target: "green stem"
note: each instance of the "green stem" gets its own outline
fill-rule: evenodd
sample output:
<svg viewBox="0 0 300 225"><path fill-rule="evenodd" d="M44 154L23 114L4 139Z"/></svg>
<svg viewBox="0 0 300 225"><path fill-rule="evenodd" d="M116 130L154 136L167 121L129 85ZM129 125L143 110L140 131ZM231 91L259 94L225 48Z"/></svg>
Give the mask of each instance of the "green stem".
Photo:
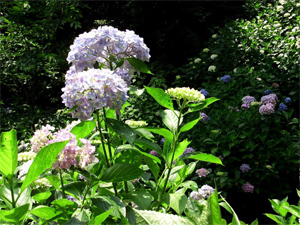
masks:
<svg viewBox="0 0 300 225"><path fill-rule="evenodd" d="M11 179L9 179L10 187L11 191L12 203L12 207L15 208L16 203L14 198L13 183L13 178Z"/></svg>
<svg viewBox="0 0 300 225"><path fill-rule="evenodd" d="M110 167L110 165L106 151L105 145L102 132L100 123L99 114L99 110L96 111L97 117L98 128L100 135L101 141L103 149L103 150L105 157L107 165L107 167Z"/></svg>
<svg viewBox="0 0 300 225"><path fill-rule="evenodd" d="M108 142L109 154L111 161L112 159L112 152L111 148L109 135L107 133L106 138ZM103 112L105 124L105 131L107 131L108 133L106 118L106 113L104 108L103 107Z"/></svg>
<svg viewBox="0 0 300 225"><path fill-rule="evenodd" d="M86 196L92 185L90 184L94 184L93 183L91 179L90 182L85 193L83 197L81 208L81 212L83 210L84 204L86 197ZM88 183L88 180L87 181Z"/></svg>
<svg viewBox="0 0 300 225"><path fill-rule="evenodd" d="M127 181L124 181L125 193L128 193L128 186Z"/></svg>
<svg viewBox="0 0 300 225"><path fill-rule="evenodd" d="M63 198L66 198L66 194L65 193L63 181L61 169L59 169L61 184L63 194Z"/></svg>

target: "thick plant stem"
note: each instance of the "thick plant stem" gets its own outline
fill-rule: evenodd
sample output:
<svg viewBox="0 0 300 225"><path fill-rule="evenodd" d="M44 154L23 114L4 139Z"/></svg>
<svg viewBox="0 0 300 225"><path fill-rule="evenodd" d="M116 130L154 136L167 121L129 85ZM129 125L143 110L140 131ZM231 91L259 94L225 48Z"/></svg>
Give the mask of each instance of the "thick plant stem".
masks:
<svg viewBox="0 0 300 225"><path fill-rule="evenodd" d="M107 165L107 167L110 167L110 165L106 151L105 145L102 132L101 129L100 121L99 116L99 112L98 110L96 111L97 117L98 128L100 135L101 141L103 149L103 150L105 157Z"/></svg>
<svg viewBox="0 0 300 225"><path fill-rule="evenodd" d="M110 143L109 135L106 135L106 137L108 142L109 154L111 160L112 158L112 152L111 148ZM102 108L103 110L104 119L105 123L105 131L108 131L107 127L106 118L106 113L104 108Z"/></svg>
<svg viewBox="0 0 300 225"><path fill-rule="evenodd" d="M61 184L63 196L63 198L66 198L66 194L65 193L63 181L61 169L59 169Z"/></svg>

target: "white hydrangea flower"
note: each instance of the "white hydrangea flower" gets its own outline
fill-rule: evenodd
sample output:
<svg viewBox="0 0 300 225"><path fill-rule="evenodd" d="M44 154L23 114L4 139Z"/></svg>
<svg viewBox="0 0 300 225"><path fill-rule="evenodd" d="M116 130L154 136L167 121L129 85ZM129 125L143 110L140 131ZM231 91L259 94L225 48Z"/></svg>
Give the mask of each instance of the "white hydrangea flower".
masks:
<svg viewBox="0 0 300 225"><path fill-rule="evenodd" d="M218 55L217 54L213 54L213 56L212 54L210 58L214 60L214 59L218 57Z"/></svg>
<svg viewBox="0 0 300 225"><path fill-rule="evenodd" d="M206 48L202 50L204 51L202 52L207 52L211 51L207 48Z"/></svg>
<svg viewBox="0 0 300 225"><path fill-rule="evenodd" d="M30 160L21 165L19 172L18 179L22 177L22 176L27 174L30 167L33 161L34 160Z"/></svg>
<svg viewBox="0 0 300 225"><path fill-rule="evenodd" d="M215 35L212 35L212 38L217 38L217 34L213 34Z"/></svg>
<svg viewBox="0 0 300 225"><path fill-rule="evenodd" d="M21 152L23 153L19 153L18 156L18 161L27 161L31 160L35 158L36 154L35 152Z"/></svg>
<svg viewBox="0 0 300 225"><path fill-rule="evenodd" d="M165 91L169 96L177 100L179 100L183 99L188 101L189 102L199 102L205 100L205 97L201 92L194 89L193 88L191 89L188 87L183 87L181 88L171 88Z"/></svg>
<svg viewBox="0 0 300 225"><path fill-rule="evenodd" d="M208 71L211 72L215 72L216 70L216 66L212 65L210 67L209 65Z"/></svg>
<svg viewBox="0 0 300 225"><path fill-rule="evenodd" d="M202 61L201 60L200 58L196 58L194 61L194 63L198 63Z"/></svg>
<svg viewBox="0 0 300 225"><path fill-rule="evenodd" d="M140 121L126 120L125 123L130 126L137 127L142 127L147 125L148 124L144 121Z"/></svg>

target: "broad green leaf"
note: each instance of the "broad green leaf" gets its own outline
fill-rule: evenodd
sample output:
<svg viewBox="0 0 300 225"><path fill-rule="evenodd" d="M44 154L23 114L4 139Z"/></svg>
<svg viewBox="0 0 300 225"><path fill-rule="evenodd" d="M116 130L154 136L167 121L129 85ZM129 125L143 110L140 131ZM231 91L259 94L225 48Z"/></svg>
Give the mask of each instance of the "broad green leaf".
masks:
<svg viewBox="0 0 300 225"><path fill-rule="evenodd" d="M125 150L127 151L123 151L120 155L119 153L115 158L115 163L117 164L121 163L125 163L137 166L140 166L142 164L143 156L142 154L136 154L136 151L132 150Z"/></svg>
<svg viewBox="0 0 300 225"><path fill-rule="evenodd" d="M226 205L230 210L232 215L233 215L232 223L230 224L235 225L241 225L241 224L237 215L233 209L225 199L221 196L222 199Z"/></svg>
<svg viewBox="0 0 300 225"><path fill-rule="evenodd" d="M186 206L188 199L184 193L174 193L172 194L166 194L164 195L164 199L167 205L170 207L174 210L175 210L177 214L181 215L184 210L186 207Z"/></svg>
<svg viewBox="0 0 300 225"><path fill-rule="evenodd" d="M111 214L111 215L116 217L120 219L121 215L126 216L126 211L125 204L118 198L114 196L97 196L93 198L91 198L91 199L94 205L99 208L103 211L107 211L112 209Z"/></svg>
<svg viewBox="0 0 300 225"><path fill-rule="evenodd" d="M41 203L47 200L52 194L50 191L45 191L47 192L43 192L36 194L32 197L34 200L35 201Z"/></svg>
<svg viewBox="0 0 300 225"><path fill-rule="evenodd" d="M210 98L208 98L203 101L199 103L194 103L189 105L188 104L189 108L188 112L194 112L202 110L202 109L206 108L211 104L219 100L219 99L212 97Z"/></svg>
<svg viewBox="0 0 300 225"><path fill-rule="evenodd" d="M279 200L275 199L271 200L269 198L269 200L271 203L273 210L277 212L277 213L283 217L285 217L288 212L285 208L282 207L284 206L289 206L289 203L286 201L287 199L284 201L284 199L281 203Z"/></svg>
<svg viewBox="0 0 300 225"><path fill-rule="evenodd" d="M297 189L296 189L298 197L300 198L300 191Z"/></svg>
<svg viewBox="0 0 300 225"><path fill-rule="evenodd" d="M157 165L156 160L155 162L152 158L146 157L144 158L146 163L150 169L155 179L156 181L157 179L160 171L160 167Z"/></svg>
<svg viewBox="0 0 300 225"><path fill-rule="evenodd" d="M251 225L259 225L259 223L257 219L250 224Z"/></svg>
<svg viewBox="0 0 300 225"><path fill-rule="evenodd" d="M277 215L271 214L265 213L267 214L263 214L268 217L274 221L278 224L285 224L285 221L283 217Z"/></svg>
<svg viewBox="0 0 300 225"><path fill-rule="evenodd" d="M114 182L128 181L133 180L140 177L144 174L144 171L140 169L140 168L133 165L127 164L122 164L116 164L107 169L103 174L101 178L102 181L107 182L111 182L116 183Z"/></svg>
<svg viewBox="0 0 300 225"><path fill-rule="evenodd" d="M119 153L123 151L129 150L133 150L140 153L141 154L149 158L150 158L160 164L161 164L161 160L157 157L150 154L146 153L142 151L136 147L132 145L126 144L124 145L118 146L115 151L115 155L117 155Z"/></svg>
<svg viewBox="0 0 300 225"><path fill-rule="evenodd" d="M135 58L125 58L130 64L135 69L138 71L145 73L152 74L148 67L142 60Z"/></svg>
<svg viewBox="0 0 300 225"><path fill-rule="evenodd" d="M284 206L283 208L285 209L293 215L294 215L298 218L300 218L300 209L299 207L294 205L289 205L291 206Z"/></svg>
<svg viewBox="0 0 300 225"><path fill-rule="evenodd" d="M215 190L213 194L208 198L207 203L200 217L200 222L199 224L203 225L222 224L221 211L219 205L218 199L218 195L217 188L215 188Z"/></svg>
<svg viewBox="0 0 300 225"><path fill-rule="evenodd" d="M54 175L47 175L45 178L48 180L55 189L59 189L60 183L61 185L60 181L60 178L58 176Z"/></svg>
<svg viewBox="0 0 300 225"><path fill-rule="evenodd" d="M58 215L59 215L60 212L56 212L56 210L54 208L43 205L40 205L30 211L29 213L30 213L36 216L46 220L49 220L54 217Z"/></svg>
<svg viewBox="0 0 300 225"><path fill-rule="evenodd" d="M132 129L126 124L118 120L113 119L109 118L106 119L108 125L111 129L122 137L126 140L132 145L135 139L136 135Z"/></svg>
<svg viewBox="0 0 300 225"><path fill-rule="evenodd" d="M133 209L135 213L136 217L136 219L135 224L152 225L165 225L169 224L176 225L196 225L192 221L185 217L183 217L175 215L162 213L154 211L149 211Z"/></svg>
<svg viewBox="0 0 300 225"><path fill-rule="evenodd" d="M178 123L179 112L177 111L168 110L159 111L162 118L162 120L166 127L168 127L171 132L174 133L177 131L178 127L181 123L183 120L183 118L181 116L179 124Z"/></svg>
<svg viewBox="0 0 300 225"><path fill-rule="evenodd" d="M195 224L200 224L200 217L205 206L204 202L205 203L206 203L204 199L199 201L189 198L188 199L184 212L187 217L195 222ZM197 186L197 190L195 191L198 191L198 185L196 184Z"/></svg>
<svg viewBox="0 0 300 225"><path fill-rule="evenodd" d="M17 184L15 184L12 189L14 198L15 206L15 207L19 207L26 204L31 202L31 188L29 187L26 188L24 192L21 193L20 191L20 187L17 186ZM1 198L10 209L14 208L13 207L12 202L12 197L11 188L9 183L5 183L0 189L0 196Z"/></svg>
<svg viewBox="0 0 300 225"><path fill-rule="evenodd" d="M86 138L94 129L96 125L95 124L93 121L83 121L72 128L71 133L73 133L76 137L76 138L78 142L80 138Z"/></svg>
<svg viewBox="0 0 300 225"><path fill-rule="evenodd" d="M35 181L38 176L44 172L44 170L50 168L57 159L58 155L67 144L70 140L66 141L53 143L45 147L38 152L34 160L29 169L25 179L22 185L21 190L22 191L29 185L34 181Z"/></svg>
<svg viewBox="0 0 300 225"><path fill-rule="evenodd" d="M0 171L2 174L10 179L12 179L13 175L18 163L18 156L17 135L17 131L13 129L11 131L7 132L2 132L0 138L0 157L1 161L0 166Z"/></svg>
<svg viewBox="0 0 300 225"><path fill-rule="evenodd" d="M130 87L129 91L138 96L142 95L143 94L145 89L144 88L140 89L139 89L135 86L130 86Z"/></svg>
<svg viewBox="0 0 300 225"><path fill-rule="evenodd" d="M151 132L161 135L167 140L170 142L172 142L173 138L173 134L168 130L164 128L151 128L145 127L147 128L143 128Z"/></svg>
<svg viewBox="0 0 300 225"><path fill-rule="evenodd" d="M169 95L165 93L162 89L158 88L148 87L144 86L149 94L162 106L171 110L174 110L173 104L172 100Z"/></svg>
<svg viewBox="0 0 300 225"><path fill-rule="evenodd" d="M153 198L151 194L149 192L141 190L142 191L135 191L123 194L124 197L127 198L128 198L134 202L141 210L145 210L149 209L150 206Z"/></svg>
<svg viewBox="0 0 300 225"><path fill-rule="evenodd" d="M151 132L143 128L137 128L139 129L135 129L134 132L138 135L147 139L152 140L154 137Z"/></svg>
<svg viewBox="0 0 300 225"><path fill-rule="evenodd" d="M222 161L217 157L213 156L214 155L204 153L200 153L200 154L189 156L188 158L197 160L202 161L208 162L210 163L214 163L218 164L223 165Z"/></svg>
<svg viewBox="0 0 300 225"><path fill-rule="evenodd" d="M81 181L76 181L74 182L69 183L65 185L64 184L64 188L65 192L72 194L75 196L81 196L85 188L86 184L85 182Z"/></svg>
<svg viewBox="0 0 300 225"><path fill-rule="evenodd" d="M83 211L79 211L79 210L75 212L71 219L64 224L67 225L75 225L73 224L80 225L86 225L88 224L90 220L89 216L89 212L85 209L81 210Z"/></svg>
<svg viewBox="0 0 300 225"><path fill-rule="evenodd" d="M5 210L1 209L0 218L0 222L3 223L1 222L17 223L23 219L28 211L30 204L26 204L19 207L15 208L11 210Z"/></svg>
<svg viewBox="0 0 300 225"><path fill-rule="evenodd" d="M188 131L194 127L198 122L200 119L201 118L194 120L188 123L181 127L180 132L184 132Z"/></svg>
<svg viewBox="0 0 300 225"><path fill-rule="evenodd" d="M95 217L93 225L94 224L102 224L102 222L104 222L111 213L113 209L111 209Z"/></svg>
<svg viewBox="0 0 300 225"><path fill-rule="evenodd" d="M179 156L181 156L183 154L187 147L191 142L186 139L185 140L179 143L176 147L174 156L173 161L176 160L180 159L179 158ZM170 151L168 155L168 162L170 162L172 158L172 154L174 154Z"/></svg>

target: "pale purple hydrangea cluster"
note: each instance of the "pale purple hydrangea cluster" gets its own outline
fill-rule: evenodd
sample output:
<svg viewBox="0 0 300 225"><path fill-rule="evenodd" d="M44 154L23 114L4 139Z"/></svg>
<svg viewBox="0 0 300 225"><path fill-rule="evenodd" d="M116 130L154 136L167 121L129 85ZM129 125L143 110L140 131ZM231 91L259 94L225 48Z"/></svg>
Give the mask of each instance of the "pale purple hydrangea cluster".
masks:
<svg viewBox="0 0 300 225"><path fill-rule="evenodd" d="M274 113L275 111L275 106L278 99L277 95L275 94L268 94L270 95L266 95L261 98L261 101L263 105L259 107L259 113L262 115L270 115Z"/></svg>
<svg viewBox="0 0 300 225"><path fill-rule="evenodd" d="M106 106L107 107L115 109L119 114L123 104L125 103L128 97L127 95L128 87L126 83L120 76L116 74L112 71L108 69L89 69L88 71L84 71L79 73L74 73L72 77L66 77L66 86L62 89L63 93L62 98L63 98L63 102L69 109L77 105L78 106L72 113L73 118L78 118L83 121L91 118L92 114L95 109L99 109Z"/></svg>
<svg viewBox="0 0 300 225"><path fill-rule="evenodd" d="M151 150L150 153L150 154L154 156L158 156L159 155L155 150Z"/></svg>
<svg viewBox="0 0 300 225"><path fill-rule="evenodd" d="M240 170L244 173L247 172L251 169L249 165L247 164L243 164L240 166Z"/></svg>
<svg viewBox="0 0 300 225"><path fill-rule="evenodd" d="M255 97L251 96L244 96L242 99L242 100L243 103L241 107L246 108L250 108L250 106L251 102L252 102L256 101Z"/></svg>
<svg viewBox="0 0 300 225"><path fill-rule="evenodd" d="M31 146L31 150L35 152L36 153L41 149L47 145L48 145L49 140L52 138L52 131L56 130L55 129L54 127L47 124L46 126L42 126L40 130L36 130L34 133L34 134L30 140Z"/></svg>
<svg viewBox="0 0 300 225"><path fill-rule="evenodd" d="M193 148L189 147L187 148L186 148L184 152L183 151L182 155L179 156L179 158L181 158L185 155L191 153L195 151Z"/></svg>
<svg viewBox="0 0 300 225"><path fill-rule="evenodd" d="M248 182L242 186L242 189L244 192L253 193L254 189L254 186L252 185Z"/></svg>
<svg viewBox="0 0 300 225"><path fill-rule="evenodd" d="M222 82L226 82L226 83L231 81L231 76L229 75L224 75L224 76L220 78L221 83Z"/></svg>
<svg viewBox="0 0 300 225"><path fill-rule="evenodd" d="M199 190L198 188L198 192L194 191L191 192L190 197L195 200L197 200L197 201L202 199L207 198L212 194L213 194L215 190L210 186L208 185L203 185Z"/></svg>
<svg viewBox="0 0 300 225"><path fill-rule="evenodd" d="M58 142L70 140L58 156L58 159L52 166L57 169L59 168L64 169L68 169L72 166L79 167L83 169L89 164L97 160L94 155L95 151L95 147L91 145L90 141L86 139L79 139L83 145L79 146L78 147L78 143L74 134L70 133L71 129L75 126L76 122L70 125L65 129L61 129L57 132L51 133L49 129L54 130L49 126L43 126L41 130L36 131L31 140L32 147L32 151L37 152L41 150L44 147L50 144ZM40 134L47 134L47 136L43 136L43 141L41 145L39 141Z"/></svg>
<svg viewBox="0 0 300 225"><path fill-rule="evenodd" d="M209 171L207 169L203 168L196 170L197 175L201 178L202 177L206 177L209 173Z"/></svg>
<svg viewBox="0 0 300 225"><path fill-rule="evenodd" d="M133 75L135 70L126 59L121 66L116 64L122 59L134 57L143 61L149 61L150 56L148 47L144 44L143 39L137 35L132 31L127 30L124 32L110 26L101 26L97 29L94 29L87 33L86 32L78 36L75 40L68 55L67 60L72 65L66 74L66 86L62 89L63 93L63 103L69 108L77 107L75 110L71 111L73 118L78 118L83 121L89 119L95 109L99 109L103 107L107 107L115 109L119 115L122 106L128 98L127 93ZM101 69L94 69L95 63L101 64Z"/></svg>
<svg viewBox="0 0 300 225"><path fill-rule="evenodd" d="M201 119L199 120L203 122L204 121L210 121L210 119L207 115L207 114L201 112L200 115Z"/></svg>
<svg viewBox="0 0 300 225"><path fill-rule="evenodd" d="M68 53L67 61L76 67L76 71L80 72L87 68L92 68L96 62L103 63L105 67L111 69L111 63L114 64L116 63L109 60L111 54L119 60L123 58L135 57L143 61L149 61L150 56L149 52L149 48L145 45L144 40L133 32L129 30L121 31L111 26L101 26L97 29L93 29L89 32L85 32L77 37L74 41L73 45L70 46L71 51ZM121 68L126 70L130 73L133 69L127 61L125 61Z"/></svg>

